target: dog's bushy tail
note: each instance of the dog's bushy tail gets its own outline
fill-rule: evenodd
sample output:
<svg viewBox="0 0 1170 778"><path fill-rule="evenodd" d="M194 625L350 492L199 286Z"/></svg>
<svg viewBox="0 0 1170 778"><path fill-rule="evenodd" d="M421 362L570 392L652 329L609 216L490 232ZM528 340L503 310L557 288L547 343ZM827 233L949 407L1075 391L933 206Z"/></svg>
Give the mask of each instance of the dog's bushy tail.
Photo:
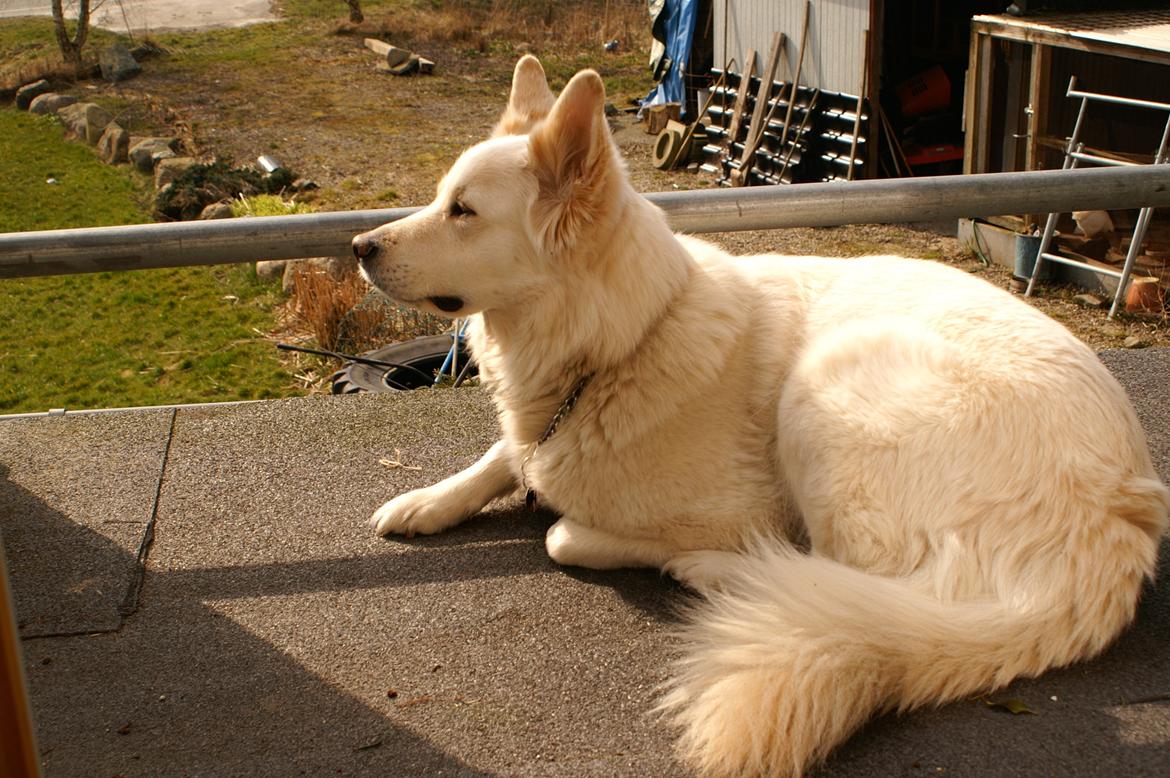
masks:
<svg viewBox="0 0 1170 778"><path fill-rule="evenodd" d="M680 747L683 758L703 776L798 775L820 760L876 712L944 702L984 691L1100 652L1131 621L1144 577L1152 574L1167 508L1166 488L1153 479L1135 479L1110 517L1098 517L1080 540L1082 555L1054 553L1040 580L1024 580L993 601L942 602L904 580L871 575L814 555L804 555L780 545L761 543L717 594L697 607L683 633L685 651L660 707L681 730Z"/></svg>

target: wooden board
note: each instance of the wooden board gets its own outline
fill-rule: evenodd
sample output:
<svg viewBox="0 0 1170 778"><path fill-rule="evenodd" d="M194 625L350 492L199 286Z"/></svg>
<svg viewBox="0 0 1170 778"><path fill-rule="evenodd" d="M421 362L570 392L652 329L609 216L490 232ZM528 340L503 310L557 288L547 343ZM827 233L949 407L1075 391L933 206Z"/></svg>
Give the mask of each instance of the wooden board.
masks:
<svg viewBox="0 0 1170 778"><path fill-rule="evenodd" d="M739 168L733 175L733 179L737 179L740 185L746 182L746 175L752 165L753 156L769 114L769 100L772 90L776 73L785 43L785 36L780 32L774 32L771 49L767 66L761 74L760 82L750 119L749 127Z"/></svg>
<svg viewBox="0 0 1170 778"><path fill-rule="evenodd" d="M743 115L747 100L751 79L754 74L757 55L755 49L749 49L745 58L743 70L736 93L736 98L726 140L726 143L729 153L733 144L738 143L738 135L742 122Z"/></svg>

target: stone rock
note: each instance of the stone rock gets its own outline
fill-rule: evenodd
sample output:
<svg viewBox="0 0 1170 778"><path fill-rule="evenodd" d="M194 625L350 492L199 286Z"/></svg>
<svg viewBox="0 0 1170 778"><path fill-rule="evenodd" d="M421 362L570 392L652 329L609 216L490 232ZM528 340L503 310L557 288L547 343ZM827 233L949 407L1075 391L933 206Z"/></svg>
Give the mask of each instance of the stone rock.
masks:
<svg viewBox="0 0 1170 778"><path fill-rule="evenodd" d="M1112 338L1122 338L1127 332L1126 328L1114 321L1107 320L1101 325L1102 334Z"/></svg>
<svg viewBox="0 0 1170 778"><path fill-rule="evenodd" d="M65 125L68 131L72 129L71 125L74 120L82 116L86 107L92 103L77 102L60 108L58 112L58 116Z"/></svg>
<svg viewBox="0 0 1170 778"><path fill-rule="evenodd" d="M153 156L157 152L167 151L174 155L174 150L178 145L178 138L150 137L137 139L131 143L128 155L131 162L141 171L148 173L153 171L155 163Z"/></svg>
<svg viewBox="0 0 1170 778"><path fill-rule="evenodd" d="M290 260L285 262L283 270L281 285L283 293L287 295L292 293L294 282L294 277L301 264L302 260ZM259 274L259 265L257 271Z"/></svg>
<svg viewBox="0 0 1170 778"><path fill-rule="evenodd" d="M217 202L207 205L201 212L199 219L204 220L231 218L233 217L233 209L231 203L227 202Z"/></svg>
<svg viewBox="0 0 1170 778"><path fill-rule="evenodd" d="M269 261L260 261L256 263L256 273L259 278L266 281L273 281L279 278L283 278L286 273L287 267L293 263L288 260L271 260ZM282 279L282 287L284 283Z"/></svg>
<svg viewBox="0 0 1170 778"><path fill-rule="evenodd" d="M176 179L196 163L196 159L189 157L178 157L172 156L168 158L158 160L154 170L155 174L154 183L156 189L161 190Z"/></svg>
<svg viewBox="0 0 1170 778"><path fill-rule="evenodd" d="M1125 339L1123 346L1127 349L1139 349L1149 347L1149 342L1145 339L1138 335L1131 335Z"/></svg>
<svg viewBox="0 0 1170 778"><path fill-rule="evenodd" d="M352 255L342 255L334 257L321 257L308 259L287 261L282 280L282 291L287 294L292 292L294 274L303 270L320 270L328 272L335 278L340 278L348 273L357 271L357 259Z"/></svg>
<svg viewBox="0 0 1170 778"><path fill-rule="evenodd" d="M1104 300L1095 294L1089 293L1076 295L1073 299L1076 303L1084 307L1102 309L1106 304Z"/></svg>
<svg viewBox="0 0 1170 778"><path fill-rule="evenodd" d="M83 139L91 145L97 144L106 128L113 118L109 112L94 103L84 102L79 102L64 107L59 110L58 115L71 133L79 139Z"/></svg>
<svg viewBox="0 0 1170 778"><path fill-rule="evenodd" d="M178 156L175 152L168 148L164 148L154 152L151 155L150 169L155 170L160 162L167 159L177 158Z"/></svg>
<svg viewBox="0 0 1170 778"><path fill-rule="evenodd" d="M42 115L56 114L64 107L77 103L78 99L73 96L60 94L51 92L47 92L34 98L28 107L30 113Z"/></svg>
<svg viewBox="0 0 1170 778"><path fill-rule="evenodd" d="M15 93L15 105L22 110L27 110L32 102L35 98L50 91L50 86L48 80L42 79L22 86Z"/></svg>
<svg viewBox="0 0 1170 778"><path fill-rule="evenodd" d="M129 132L115 122L111 122L106 128L98 143L97 149L99 157L108 164L120 164L128 162Z"/></svg>
<svg viewBox="0 0 1170 778"><path fill-rule="evenodd" d="M142 71L140 66L131 53L122 43L118 42L104 49L99 55L99 64L103 78L113 83L125 80Z"/></svg>

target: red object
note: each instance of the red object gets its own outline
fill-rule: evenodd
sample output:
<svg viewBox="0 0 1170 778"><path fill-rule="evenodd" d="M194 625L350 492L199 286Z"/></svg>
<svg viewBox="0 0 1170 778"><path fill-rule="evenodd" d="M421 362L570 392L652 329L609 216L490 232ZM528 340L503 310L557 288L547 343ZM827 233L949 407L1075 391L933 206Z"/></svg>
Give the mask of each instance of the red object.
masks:
<svg viewBox="0 0 1170 778"><path fill-rule="evenodd" d="M944 143L927 147L923 147L915 145L906 147L905 151L907 162L910 166L915 167L944 162L959 160L963 159L963 149L951 143Z"/></svg>
<svg viewBox="0 0 1170 778"><path fill-rule="evenodd" d="M900 103L901 113L903 117L914 117L944 109L949 106L951 97L951 87L949 79L942 67L937 65L908 79L897 86L895 90Z"/></svg>
<svg viewBox="0 0 1170 778"><path fill-rule="evenodd" d="M1164 294L1157 278L1149 277L1137 277L1131 279L1130 285L1127 289L1125 307L1127 312L1139 312L1160 313L1164 312Z"/></svg>

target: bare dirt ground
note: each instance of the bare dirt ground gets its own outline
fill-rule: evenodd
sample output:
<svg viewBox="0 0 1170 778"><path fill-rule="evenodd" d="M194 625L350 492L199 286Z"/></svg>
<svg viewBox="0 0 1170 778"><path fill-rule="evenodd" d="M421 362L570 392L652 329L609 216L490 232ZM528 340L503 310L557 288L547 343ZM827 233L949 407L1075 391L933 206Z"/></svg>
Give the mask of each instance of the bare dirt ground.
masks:
<svg viewBox="0 0 1170 778"><path fill-rule="evenodd" d="M336 22L306 28L292 43L282 38L256 56L256 42L248 38L249 53L232 56L231 40L205 50L159 36L172 53L149 62L141 76L119 86L96 85L91 88L118 104L126 121L142 129L178 128L195 154L245 163L267 153L321 185L315 206L322 210L422 205L432 197L435 183L462 149L486 136L506 101L512 67L519 54L532 49L544 62L555 90L579 67L595 67L606 79L612 102L621 109L649 86L639 48L608 56L598 44L529 43L530 30L518 30L508 39L443 34L430 37L404 28L391 16L370 18L359 26ZM1007 288L1011 274L1002 268L985 266L953 237L926 230L894 225L858 225L838 228L793 229L708 236L733 252L853 256L877 253L895 253L949 262ZM1165 317L1125 315L1110 323L1102 310L1083 308L1071 300L1078 289L1048 290L1033 303L1064 324L1095 349L1120 348L1134 335L1143 345L1170 345L1170 328ZM614 119L615 134L636 189L646 192L713 186L703 174L657 171L650 163L652 137L627 113ZM434 77L397 78L377 73L373 54L361 45L365 36L408 42L411 48L439 63Z"/></svg>

